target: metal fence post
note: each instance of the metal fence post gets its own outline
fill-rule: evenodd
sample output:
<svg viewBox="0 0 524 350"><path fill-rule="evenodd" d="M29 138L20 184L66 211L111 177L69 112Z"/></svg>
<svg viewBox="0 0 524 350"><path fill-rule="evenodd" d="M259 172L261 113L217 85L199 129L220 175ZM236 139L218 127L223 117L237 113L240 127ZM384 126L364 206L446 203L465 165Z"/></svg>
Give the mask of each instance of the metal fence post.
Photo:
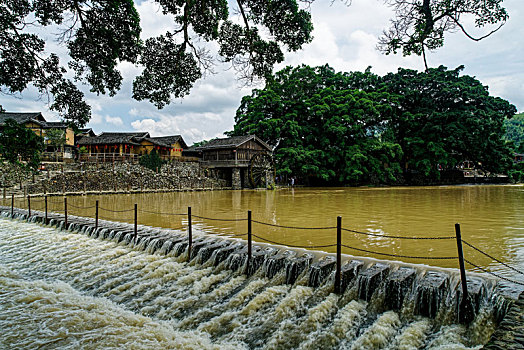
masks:
<svg viewBox="0 0 524 350"><path fill-rule="evenodd" d="M45 219L44 224L47 225L48 219L48 200L47 196L48 195L44 196L45 208Z"/></svg>
<svg viewBox="0 0 524 350"><path fill-rule="evenodd" d="M13 218L14 214L14 194L12 194L11 199L11 218Z"/></svg>
<svg viewBox="0 0 524 350"><path fill-rule="evenodd" d="M68 226L68 220L67 203L67 197L64 197L64 218L65 218L64 222L65 230L67 230Z"/></svg>
<svg viewBox="0 0 524 350"><path fill-rule="evenodd" d="M28 204L28 220L31 216L31 204L30 195L27 196Z"/></svg>
<svg viewBox="0 0 524 350"><path fill-rule="evenodd" d="M249 272L252 256L252 214L251 210L248 210L248 233L247 231L248 239L248 248L246 272L249 274Z"/></svg>
<svg viewBox="0 0 524 350"><path fill-rule="evenodd" d="M342 239L341 235L342 229L341 231L342 223L341 225L342 217L338 215L337 220L337 243L336 262L335 283L334 289L335 293L339 294L341 291L341 243Z"/></svg>
<svg viewBox="0 0 524 350"><path fill-rule="evenodd" d="M191 207L188 207L188 261L192 260L191 259L192 241L192 220Z"/></svg>
<svg viewBox="0 0 524 350"><path fill-rule="evenodd" d="M465 269L462 242L461 235L461 231L460 224L456 223L455 228L457 244L458 255L461 278L462 291L463 293L461 303L459 306L459 323L468 323L472 321L474 317L473 307L469 299Z"/></svg>
<svg viewBox="0 0 524 350"><path fill-rule="evenodd" d="M137 242L137 224L138 218L137 207L137 203L135 203L134 208L134 237L135 245Z"/></svg>
<svg viewBox="0 0 524 350"><path fill-rule="evenodd" d="M96 200L95 209L96 207L95 212L95 232L98 228L98 224L99 208L99 202L100 201Z"/></svg>

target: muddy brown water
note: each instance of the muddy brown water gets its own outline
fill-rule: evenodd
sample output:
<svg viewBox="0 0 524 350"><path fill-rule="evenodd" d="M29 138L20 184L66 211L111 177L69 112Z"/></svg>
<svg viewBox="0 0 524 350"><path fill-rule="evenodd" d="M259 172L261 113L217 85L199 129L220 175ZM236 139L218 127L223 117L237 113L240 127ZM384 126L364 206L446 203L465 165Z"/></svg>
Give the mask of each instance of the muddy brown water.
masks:
<svg viewBox="0 0 524 350"><path fill-rule="evenodd" d="M68 197L69 214L94 217L94 208L80 209L74 207L92 207L98 198L100 205L99 217L117 221L134 222L133 206L138 203L138 224L187 230L187 207L192 206L192 214L210 219L193 218L193 229L218 234L241 234L247 232L247 211L251 209L253 220L274 225L302 227L335 227L337 215L342 217L342 226L348 229L376 235L372 236L343 231L343 243L349 246L379 253L428 257L457 256L456 240L408 240L375 236L384 235L419 237L455 236L455 223L461 223L462 238L503 261L524 271L524 186L489 186L402 187L386 188L307 188L281 189L272 191L256 190L157 193ZM253 223L253 233L259 237L286 245L317 246L334 244L336 240L336 229L318 229L308 230L276 227ZM518 279L514 272L468 247L464 247L465 258L488 270L509 278ZM343 248L343 253L348 254L438 266L456 268L458 263L454 260L395 258ZM63 199L59 197L49 197L49 210L60 212L63 208ZM43 208L43 204L34 199L33 209ZM17 200L16 206L26 207L25 201ZM335 247L320 249L329 252L335 252ZM220 221L211 219L241 220L237 221ZM467 269L474 270L473 266L467 265ZM264 241L255 237L253 241Z"/></svg>

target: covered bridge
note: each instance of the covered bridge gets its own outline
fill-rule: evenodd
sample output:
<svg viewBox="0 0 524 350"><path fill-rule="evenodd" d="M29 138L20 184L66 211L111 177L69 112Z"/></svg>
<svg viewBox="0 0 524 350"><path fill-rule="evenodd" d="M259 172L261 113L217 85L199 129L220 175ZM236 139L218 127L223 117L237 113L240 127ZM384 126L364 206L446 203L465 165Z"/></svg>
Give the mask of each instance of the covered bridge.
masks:
<svg viewBox="0 0 524 350"><path fill-rule="evenodd" d="M250 186L255 187L264 187L274 182L274 170L271 155L272 151L271 147L255 135L246 135L244 136L235 136L227 138L222 138L214 139L198 147L193 147L188 150L193 156L198 155L203 165L208 168L222 170L227 180L231 179L232 187L236 189Z"/></svg>

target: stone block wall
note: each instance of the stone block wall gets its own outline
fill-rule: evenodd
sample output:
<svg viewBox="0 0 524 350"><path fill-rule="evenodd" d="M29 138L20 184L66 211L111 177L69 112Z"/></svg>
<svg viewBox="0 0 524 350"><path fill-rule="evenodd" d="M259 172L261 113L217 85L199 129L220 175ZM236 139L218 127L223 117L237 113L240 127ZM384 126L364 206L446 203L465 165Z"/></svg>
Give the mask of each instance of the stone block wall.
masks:
<svg viewBox="0 0 524 350"><path fill-rule="evenodd" d="M80 170L72 170L68 168L63 172L52 172L49 179L45 176L34 184L29 183L26 187L27 193L33 194L40 193L80 192L95 191L162 190L193 189L213 189L226 188L228 184L223 179L219 179L214 172L200 167L199 163L191 162L174 162L163 165L158 173L137 164L128 163L114 164L110 163L97 166L95 164L83 165Z"/></svg>

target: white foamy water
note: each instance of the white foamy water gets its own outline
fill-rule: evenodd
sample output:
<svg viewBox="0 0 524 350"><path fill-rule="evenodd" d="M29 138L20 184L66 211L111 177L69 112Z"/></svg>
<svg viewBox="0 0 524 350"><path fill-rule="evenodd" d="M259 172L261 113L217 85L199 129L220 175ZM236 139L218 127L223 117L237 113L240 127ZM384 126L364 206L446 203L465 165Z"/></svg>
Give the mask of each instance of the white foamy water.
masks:
<svg viewBox="0 0 524 350"><path fill-rule="evenodd" d="M251 277L210 264L187 263L171 254L153 254L119 243L94 239L85 235L30 223L0 218L0 349L162 349L166 348L195 349L336 349L341 348L364 349L435 349L476 348L488 340L481 335L494 331L489 310L483 310L469 328L452 324L440 325L427 318L401 316L392 310L377 315L368 309L368 303L333 294L330 284L314 289L304 285L305 275L294 285L281 284L284 275L278 274L272 279L262 278L258 273Z"/></svg>

